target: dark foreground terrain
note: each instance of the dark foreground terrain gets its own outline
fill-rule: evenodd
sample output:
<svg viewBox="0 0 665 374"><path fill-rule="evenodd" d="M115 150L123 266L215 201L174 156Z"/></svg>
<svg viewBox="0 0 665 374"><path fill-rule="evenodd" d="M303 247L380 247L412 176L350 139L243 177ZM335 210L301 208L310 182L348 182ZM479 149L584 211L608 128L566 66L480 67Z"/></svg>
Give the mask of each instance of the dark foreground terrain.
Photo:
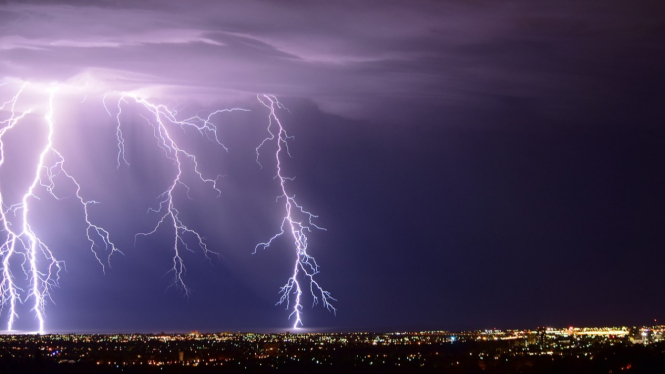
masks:
<svg viewBox="0 0 665 374"><path fill-rule="evenodd" d="M274 372L295 373L585 373L665 373L665 342L647 338L633 339L627 334L622 336L603 335L599 336L537 332L519 334L494 331L452 334L443 332L378 334L374 333L332 334L235 334L87 335L0 335L0 373L270 373Z"/></svg>

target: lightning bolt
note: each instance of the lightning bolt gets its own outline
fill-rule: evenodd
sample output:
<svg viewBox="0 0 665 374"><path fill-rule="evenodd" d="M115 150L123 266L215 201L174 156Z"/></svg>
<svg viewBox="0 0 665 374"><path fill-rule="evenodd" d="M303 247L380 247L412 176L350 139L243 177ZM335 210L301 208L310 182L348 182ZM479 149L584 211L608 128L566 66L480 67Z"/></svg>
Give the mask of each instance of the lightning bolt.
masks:
<svg viewBox="0 0 665 374"><path fill-rule="evenodd" d="M183 291L187 297L191 292L184 281L186 269L181 253L182 249L193 252L185 240L185 236L192 237L204 255L206 259L210 260L210 255L219 256L219 254L209 249L203 237L200 233L186 225L182 220L174 198L174 193L178 187L184 188L189 198L190 188L183 178L187 170L195 175L202 183L210 185L213 190L217 192L218 196L222 193L217 184L221 174L213 178L204 176L200 168L196 156L182 148L171 134L171 128L178 127L182 129L192 128L227 151L229 150L219 139L216 126L212 123L212 118L220 114L237 111L249 111L241 108L222 109L216 110L204 117L198 115L187 118L181 120L177 119L177 110L171 110L164 105L154 104L145 99L133 94L121 94L117 102L116 131L118 150L118 168L122 163L130 165L125 156L125 147L121 121L122 105L133 103L145 109L151 117L142 116L153 129L153 134L159 146L164 152L166 158L172 161L175 167L175 174L165 191L158 196L158 204L156 208L149 208L147 211L161 215L153 229L147 232L143 232L135 234L135 244L138 237L152 235L164 224L171 224L174 239L173 248L172 268L167 273L173 273L173 280L171 285ZM103 99L107 112L111 115Z"/></svg>
<svg viewBox="0 0 665 374"><path fill-rule="evenodd" d="M284 176L282 169L282 160L285 152L289 157L288 140L294 138L287 134L276 113L276 109L286 109L275 96L269 95L256 96L260 103L269 110L267 130L269 134L256 148L257 162L261 166L259 161L260 149L265 145L271 142L275 143L276 177L279 182L281 194L277 197L277 201L283 200L285 214L279 232L272 237L266 242L260 243L255 247L254 254L260 248L264 249L268 247L278 238L286 234L291 236L294 244L296 255L292 274L287 281L285 285L280 288L280 298L276 305L285 305L287 310L291 310L289 319L294 318L293 329L303 325L302 319L303 307L301 299L304 287L306 286L313 299L312 307L321 300L322 305L328 310L336 314L336 309L330 301L336 301L329 292L323 289L314 277L319 273L319 266L314 258L307 253L308 243L307 233L311 232L313 228L325 231L311 220L318 217L307 211L295 201L295 195L290 195L287 191L287 182L293 181L292 177ZM307 284L303 285L303 279Z"/></svg>
<svg viewBox="0 0 665 374"><path fill-rule="evenodd" d="M58 286L61 270L65 269L64 262L57 259L49 246L40 237L33 226L34 206L45 193L57 200L65 199L56 193L56 186L67 182L81 208L86 226L85 232L92 253L104 271L115 253L123 254L111 240L109 231L94 223L91 218L91 207L99 202L84 198L81 185L67 169L65 157L56 147L54 140L56 132L56 96L60 88L54 85L48 87L22 82L9 99L0 105L0 153L0 169L5 165L5 136L20 126L26 126L26 116L33 114L33 109L19 110L19 103L30 99L24 97L26 90L38 91L48 95L46 102L32 107L43 107L43 124L46 128L45 144L40 149L33 176L18 202L12 202L0 191L0 231L4 232L0 246L0 312L8 316L8 330L12 330L18 316L17 309L18 304L29 304L38 322L39 332L43 332L45 324L45 307L54 287ZM195 251L190 246L193 242L207 259L220 255L208 247L204 237L185 223L180 215L180 204L175 197L176 191L184 191L190 200L190 187L186 181L193 177L199 183L210 186L219 195L223 194L218 185L220 175L212 177L204 174L194 153L183 146L173 134L175 130L195 130L203 137L229 151L219 138L213 118L224 113L248 110L240 108L221 109L209 112L206 116L197 115L179 119L177 110L152 102L133 93L113 92L103 96L102 103L106 112L115 122L118 168L130 165L126 152L123 130L128 106L137 108L146 125L151 127L158 146L174 167L173 176L148 213L157 215L152 230L137 233L134 239L154 235L161 226L168 226L173 234L172 251L172 267L166 272L174 275L171 285L189 295L191 291L184 282L186 268L182 255L183 251ZM278 304L285 304L291 318L295 318L294 327L302 326L302 296L304 291L310 292L314 306L320 302L329 311L336 312L331 294L320 286L315 277L320 272L316 259L307 253L308 241L307 234L314 229L324 230L313 222L317 216L305 210L288 191L288 183L294 179L284 175L282 168L283 157L289 155L288 140L292 139L285 130L276 113L277 109L286 109L273 95L257 96L259 102L268 109L268 135L256 149L258 164L261 148L270 143L275 145L276 176L281 192L276 201L283 201L285 214L278 233L265 242L256 245L254 253L260 248L267 248L283 235L290 236L295 247L296 256L292 274L284 286L280 288ZM115 109L110 109L107 102L109 96L115 97ZM25 277L24 281L18 280L13 272L19 269ZM35 138L35 144L41 144L41 140ZM2 82L0 88L8 83Z"/></svg>
<svg viewBox="0 0 665 374"><path fill-rule="evenodd" d="M54 99L59 87L50 87L45 90L48 95L44 120L47 129L46 142L39 155L32 180L19 203L6 204L0 190L0 218L2 229L6 234L4 241L0 243L0 256L2 265L0 287L0 313L7 307L9 316L7 328L11 331L18 315L16 309L18 303L26 303L32 299L32 311L38 321L39 333L44 331L46 301L51 300L51 290L58 285L61 270L64 269L64 262L57 260L49 246L35 232L31 223L31 207L34 200L40 200L36 192L41 189L56 199L63 199L55 193L56 179L61 175L75 186L75 196L83 208L87 239L91 244L91 250L104 270L105 265L95 249L100 241L105 249L109 251L109 259L112 254L119 251L110 240L108 231L101 227L92 223L89 216L89 206L98 202L91 200L86 200L82 197L80 183L65 169L65 157L55 148L54 139L56 123L54 117ZM24 82L13 97L0 106L0 112L9 109L10 117L0 122L0 168L6 160L4 151L5 137L11 130L16 128L30 111L18 112L16 106L29 82ZM29 287L23 299L20 295L26 291L18 286L11 268L13 256L20 261L22 271L29 281ZM15 225L12 220L20 216L20 223Z"/></svg>

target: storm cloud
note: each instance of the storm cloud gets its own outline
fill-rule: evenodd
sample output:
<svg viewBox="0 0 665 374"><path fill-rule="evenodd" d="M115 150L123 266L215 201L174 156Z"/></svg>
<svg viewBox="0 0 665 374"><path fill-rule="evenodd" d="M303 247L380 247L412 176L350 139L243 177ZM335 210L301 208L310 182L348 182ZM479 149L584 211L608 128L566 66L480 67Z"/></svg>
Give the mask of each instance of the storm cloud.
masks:
<svg viewBox="0 0 665 374"><path fill-rule="evenodd" d="M113 80L115 85L139 86L154 85L178 87L203 100L210 100L211 92L243 94L270 93L282 96L309 98L332 113L359 118L402 122L426 107L474 106L480 100L495 106L500 96L557 101L562 95L575 102L600 88L604 95L614 94L601 88L613 79L631 79L660 70L654 59L642 58L662 50L658 37L662 32L657 2L641 2L630 7L619 1L601 2L484 2L430 1L334 2L198 1L184 3L175 1L27 2L9 2L2 6L0 33L0 64L5 75L26 79L63 80L91 70L100 79Z"/></svg>

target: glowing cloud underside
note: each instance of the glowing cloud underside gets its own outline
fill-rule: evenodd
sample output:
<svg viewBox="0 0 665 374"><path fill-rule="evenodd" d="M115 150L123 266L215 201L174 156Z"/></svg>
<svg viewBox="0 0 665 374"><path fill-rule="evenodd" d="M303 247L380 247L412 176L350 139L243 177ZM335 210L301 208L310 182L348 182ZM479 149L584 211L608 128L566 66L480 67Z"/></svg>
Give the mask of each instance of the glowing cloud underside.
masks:
<svg viewBox="0 0 665 374"><path fill-rule="evenodd" d="M46 143L41 149L38 160L33 168L33 177L19 201L8 201L0 190L0 227L1 231L0 254L0 312L7 317L7 329L12 330L18 315L17 308L18 304L29 304L37 320L39 332L45 332L45 307L59 281L65 263L58 260L47 243L43 242L33 226L34 219L30 208L39 202L38 191L46 192L55 199L64 199L55 192L56 183L69 183L82 210L86 227L85 234L90 244L90 250L104 272L115 253L122 253L111 240L111 233L91 220L89 210L97 201L84 199L80 183L67 171L65 158L54 146L54 136L58 127L56 98L59 88L53 85L47 88L37 85L33 87L48 95L46 102L36 103L24 94L29 83L24 82L0 107L0 169L5 163L6 135L24 123L33 110L17 110L19 103L26 100L31 108L39 108L33 114L43 114L43 125L47 128ZM238 108L216 110L207 115L178 119L177 112L131 93L108 93L102 100L103 107L115 123L118 152L117 167L131 167L125 153L125 140L122 129L129 125L123 122L123 108L133 106L141 111L146 125L151 126L158 145L174 166L173 177L158 198L158 204L148 210L158 215L153 230L135 234L135 241L153 234L164 225L170 227L173 237L171 273L173 277L171 285L189 295L190 291L185 282L186 268L181 254L183 250L193 251L188 242L195 242L205 258L219 255L208 247L202 235L181 220L174 192L181 188L189 195L190 188L185 182L183 174L195 175L203 183L222 195L218 185L219 176L206 176L201 171L197 157L178 143L172 135L174 129L195 129L203 136L227 150L219 138L213 119L224 113L247 110ZM258 162L260 149L272 141L275 146L276 178L280 187L279 201L283 201L285 214L281 226L281 231L266 242L258 244L254 250L269 247L279 236L288 235L292 238L296 254L292 275L281 289L278 304L284 304L291 311L289 318L294 317L294 327L302 326L302 295L304 290L312 294L313 304L321 302L326 309L334 312L333 297L314 280L320 269L314 258L307 253L307 235L312 228L321 229L311 221L317 217L302 208L288 192L287 185L292 179L283 175L282 166L284 154L288 154L288 136L275 112L284 107L274 96L262 95L257 100L269 110L267 130L269 134L256 149ZM20 269L29 286L20 287L13 270Z"/></svg>

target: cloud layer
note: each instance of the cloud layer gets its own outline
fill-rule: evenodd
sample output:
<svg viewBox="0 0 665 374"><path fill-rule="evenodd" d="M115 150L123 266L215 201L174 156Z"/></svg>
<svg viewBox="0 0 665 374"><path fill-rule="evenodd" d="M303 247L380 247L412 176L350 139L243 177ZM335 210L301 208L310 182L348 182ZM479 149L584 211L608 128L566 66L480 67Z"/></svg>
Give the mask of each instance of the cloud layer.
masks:
<svg viewBox="0 0 665 374"><path fill-rule="evenodd" d="M493 95L546 98L563 93L581 96L587 94L572 87L603 84L608 78L607 72L625 63L614 58L616 54L646 53L663 50L657 40L663 26L657 19L657 3L626 6L621 2L586 3L562 2L551 4L520 1L506 3L484 2L387 1L375 2L272 2L251 0L242 2L194 1L95 2L94 7L82 1L9 3L0 7L0 66L4 74L24 79L65 80L88 70L100 79L130 86L167 85L190 89L187 93L209 101L211 93L253 94L262 92L313 99L326 110L349 116L401 120L422 109L418 105L470 106L480 101L492 102ZM653 70L657 66L645 60L630 68ZM649 41L635 51L635 41Z"/></svg>

